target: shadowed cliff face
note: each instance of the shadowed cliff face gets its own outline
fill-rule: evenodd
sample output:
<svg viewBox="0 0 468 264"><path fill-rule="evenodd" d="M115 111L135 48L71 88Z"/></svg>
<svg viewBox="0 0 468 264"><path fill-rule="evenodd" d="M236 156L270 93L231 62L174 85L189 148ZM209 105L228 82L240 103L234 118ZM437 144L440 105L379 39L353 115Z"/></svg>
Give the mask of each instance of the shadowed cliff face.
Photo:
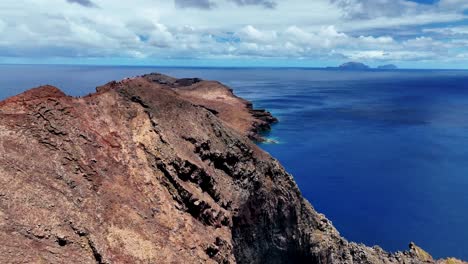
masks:
<svg viewBox="0 0 468 264"><path fill-rule="evenodd" d="M192 79L175 79L164 75L152 74L108 84L98 88L97 93L81 98L68 97L55 87L43 86L0 102L0 263L277 263L436 263L429 255L414 245L405 253L388 254L378 247L371 248L347 242L324 216L316 212L302 197L292 177L286 173L279 163L250 141L262 139L257 133L276 121L267 111L253 110L250 103L233 95L231 90L219 83Z"/></svg>

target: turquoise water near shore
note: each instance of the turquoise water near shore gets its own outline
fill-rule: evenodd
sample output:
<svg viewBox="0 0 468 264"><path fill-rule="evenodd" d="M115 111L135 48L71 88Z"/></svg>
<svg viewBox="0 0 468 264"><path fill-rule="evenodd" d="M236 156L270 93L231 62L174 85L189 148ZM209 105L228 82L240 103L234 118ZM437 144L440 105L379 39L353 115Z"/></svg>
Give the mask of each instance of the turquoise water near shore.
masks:
<svg viewBox="0 0 468 264"><path fill-rule="evenodd" d="M407 70L387 71L345 71L310 69L175 68L133 67L0 65L0 100L41 84L51 84L59 87L68 94L78 96L93 92L95 87L111 80L152 72L160 72L179 77L196 77L218 80L232 87L237 95L253 101L255 106L270 110L281 121L266 135L279 143L259 145L277 158L294 177L305 197L321 212L327 215L346 239L371 245L377 244L389 251L404 250L411 240L437 257L453 256L468 260L468 71Z"/></svg>

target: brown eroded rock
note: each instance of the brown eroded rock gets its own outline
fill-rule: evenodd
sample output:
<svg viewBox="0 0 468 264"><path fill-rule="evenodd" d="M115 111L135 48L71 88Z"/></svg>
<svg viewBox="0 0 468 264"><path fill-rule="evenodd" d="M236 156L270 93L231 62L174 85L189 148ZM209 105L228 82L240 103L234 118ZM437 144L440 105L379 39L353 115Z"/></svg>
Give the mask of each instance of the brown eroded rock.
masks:
<svg viewBox="0 0 468 264"><path fill-rule="evenodd" d="M256 114L249 103L234 96L228 88L216 82L208 82L197 79L176 79L151 75L106 84L95 94L81 98L69 97L49 85L0 102L0 263L436 263L412 247L408 252L390 254L377 247L372 248L348 242L340 236L329 220L315 211L301 195L293 179L277 161L261 150L246 137L259 120L263 121L267 113ZM230 111L236 111L241 117L232 116Z"/></svg>
<svg viewBox="0 0 468 264"><path fill-rule="evenodd" d="M166 85L177 91L180 96L189 101L205 108L217 116L232 128L243 133L253 140L258 141L265 141L260 133L271 129L270 125L279 121L265 110L258 109L254 109L251 103L239 97L235 96L232 90L219 82L215 81L205 81L198 78L193 78L177 79L156 73L145 75L144 78L158 84Z"/></svg>

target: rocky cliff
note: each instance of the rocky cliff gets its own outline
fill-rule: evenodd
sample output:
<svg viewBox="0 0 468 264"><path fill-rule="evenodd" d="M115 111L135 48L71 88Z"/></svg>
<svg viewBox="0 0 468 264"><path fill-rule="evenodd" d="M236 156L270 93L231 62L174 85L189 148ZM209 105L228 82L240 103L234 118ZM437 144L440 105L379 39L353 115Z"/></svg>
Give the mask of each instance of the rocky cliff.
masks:
<svg viewBox="0 0 468 264"><path fill-rule="evenodd" d="M68 97L55 87L43 86L0 102L0 263L436 263L429 255L412 243L408 252L390 254L377 247L368 247L349 242L342 238L327 218L317 212L301 195L293 179L276 160L258 148L250 139L261 140L258 132L267 129L275 119L266 111L253 109L250 103L233 95L231 90L219 83L197 79L177 79L158 74L144 76L111 83L98 88L96 93L80 98ZM440 262L457 263L455 259Z"/></svg>

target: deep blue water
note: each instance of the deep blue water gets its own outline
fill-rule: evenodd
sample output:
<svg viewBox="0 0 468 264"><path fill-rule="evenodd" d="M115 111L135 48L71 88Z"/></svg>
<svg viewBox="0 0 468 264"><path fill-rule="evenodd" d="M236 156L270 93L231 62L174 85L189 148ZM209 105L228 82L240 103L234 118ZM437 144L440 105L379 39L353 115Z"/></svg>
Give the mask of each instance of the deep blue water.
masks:
<svg viewBox="0 0 468 264"><path fill-rule="evenodd" d="M260 146L279 160L295 178L304 195L318 211L325 213L347 239L372 245L377 244L390 251L405 250L412 240L436 257L454 256L468 260L468 71L389 71L350 72L310 69L242 69L114 67L68 66L0 66L0 99L42 84L54 84L70 95L83 95L94 91L94 87L110 80L156 71L180 77L199 77L219 80L232 87L238 95L253 101L255 105L272 111L280 120L268 136L277 140L280 144L264 144Z"/></svg>

